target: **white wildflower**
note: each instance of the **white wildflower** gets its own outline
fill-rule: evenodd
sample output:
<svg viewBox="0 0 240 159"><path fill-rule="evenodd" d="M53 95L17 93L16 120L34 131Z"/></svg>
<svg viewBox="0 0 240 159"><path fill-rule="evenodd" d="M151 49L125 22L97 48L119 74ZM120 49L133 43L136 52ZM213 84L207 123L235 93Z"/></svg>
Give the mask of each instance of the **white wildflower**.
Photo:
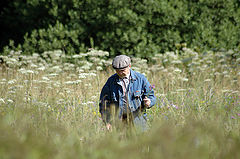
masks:
<svg viewBox="0 0 240 159"><path fill-rule="evenodd" d="M97 96L91 96L92 101L93 100L97 99Z"/></svg>
<svg viewBox="0 0 240 159"><path fill-rule="evenodd" d="M231 90L222 90L223 93L231 92Z"/></svg>
<svg viewBox="0 0 240 159"><path fill-rule="evenodd" d="M32 68L36 68L39 67L35 64L30 64L30 67Z"/></svg>
<svg viewBox="0 0 240 159"><path fill-rule="evenodd" d="M13 90L11 90L7 92L9 93L7 94L15 94L17 92Z"/></svg>
<svg viewBox="0 0 240 159"><path fill-rule="evenodd" d="M228 65L226 64L221 65L222 68L228 68Z"/></svg>
<svg viewBox="0 0 240 159"><path fill-rule="evenodd" d="M179 60L175 60L170 63L172 64L181 64L183 62Z"/></svg>
<svg viewBox="0 0 240 159"><path fill-rule="evenodd" d="M59 99L57 102L57 104L61 104L64 103L65 100L63 99Z"/></svg>
<svg viewBox="0 0 240 159"><path fill-rule="evenodd" d="M112 60L110 59L108 60L104 60L103 62L105 66L111 66L112 64Z"/></svg>
<svg viewBox="0 0 240 159"><path fill-rule="evenodd" d="M87 87L91 87L92 86L91 83L88 83L84 85Z"/></svg>
<svg viewBox="0 0 240 159"><path fill-rule="evenodd" d="M93 65L94 64L87 61L85 63L81 68L85 70L90 70Z"/></svg>
<svg viewBox="0 0 240 159"><path fill-rule="evenodd" d="M159 53L154 56L161 59L163 56L163 54L159 54Z"/></svg>
<svg viewBox="0 0 240 159"><path fill-rule="evenodd" d="M200 63L196 61L193 61L192 64L195 65L200 65Z"/></svg>
<svg viewBox="0 0 240 159"><path fill-rule="evenodd" d="M50 71L57 72L61 72L62 70L60 66L52 66L54 67L50 68Z"/></svg>
<svg viewBox="0 0 240 159"><path fill-rule="evenodd" d="M100 59L95 57L90 57L90 60L94 63L96 64L100 62Z"/></svg>
<svg viewBox="0 0 240 159"><path fill-rule="evenodd" d="M188 80L188 78L183 78L185 77L181 78L181 80L187 82Z"/></svg>
<svg viewBox="0 0 240 159"><path fill-rule="evenodd" d="M163 69L162 72L168 72L168 69Z"/></svg>
<svg viewBox="0 0 240 159"><path fill-rule="evenodd" d="M87 104L94 104L94 102L92 101L88 101Z"/></svg>
<svg viewBox="0 0 240 159"><path fill-rule="evenodd" d="M22 81L26 84L27 84L31 81L27 80Z"/></svg>
<svg viewBox="0 0 240 159"><path fill-rule="evenodd" d="M43 84L47 84L51 83L51 81L41 80L37 82Z"/></svg>
<svg viewBox="0 0 240 159"><path fill-rule="evenodd" d="M79 74L79 78L82 79L86 78L86 75L82 73L83 74Z"/></svg>
<svg viewBox="0 0 240 159"><path fill-rule="evenodd" d="M72 78L78 77L77 76L77 75L72 73L68 75Z"/></svg>
<svg viewBox="0 0 240 159"><path fill-rule="evenodd" d="M39 57L40 57L40 55L36 53L34 53L33 52L32 57L36 59Z"/></svg>
<svg viewBox="0 0 240 159"><path fill-rule="evenodd" d="M5 103L4 99L2 98L0 98L0 102Z"/></svg>
<svg viewBox="0 0 240 159"><path fill-rule="evenodd" d="M101 59L99 63L100 67L101 66L106 64L106 60L105 59Z"/></svg>
<svg viewBox="0 0 240 159"><path fill-rule="evenodd" d="M49 77L55 77L59 75L56 73L52 73L47 76Z"/></svg>
<svg viewBox="0 0 240 159"><path fill-rule="evenodd" d="M168 61L168 59L164 59L163 62L163 63L167 63Z"/></svg>
<svg viewBox="0 0 240 159"><path fill-rule="evenodd" d="M96 73L92 73L92 72L87 75L91 76L97 76Z"/></svg>
<svg viewBox="0 0 240 159"><path fill-rule="evenodd" d="M210 79L205 79L204 82L210 82L212 80Z"/></svg>
<svg viewBox="0 0 240 159"><path fill-rule="evenodd" d="M183 51L187 51L189 49L185 47L182 48Z"/></svg>
<svg viewBox="0 0 240 159"><path fill-rule="evenodd" d="M212 64L212 61L209 60L205 62L208 64Z"/></svg>
<svg viewBox="0 0 240 159"><path fill-rule="evenodd" d="M37 69L37 70L42 71L43 71L47 68L43 66L42 66L38 68Z"/></svg>
<svg viewBox="0 0 240 159"><path fill-rule="evenodd" d="M18 62L15 58L8 58L8 61L6 63L10 64L14 64Z"/></svg>
<svg viewBox="0 0 240 159"><path fill-rule="evenodd" d="M48 89L54 89L50 86L45 87Z"/></svg>
<svg viewBox="0 0 240 159"><path fill-rule="evenodd" d="M47 81L51 80L47 77L43 76L42 79Z"/></svg>
<svg viewBox="0 0 240 159"><path fill-rule="evenodd" d="M209 66L205 64L206 65L201 66L204 68L207 68Z"/></svg>
<svg viewBox="0 0 240 159"><path fill-rule="evenodd" d="M74 81L68 81L64 82L64 84L70 85L74 84Z"/></svg>
<svg viewBox="0 0 240 159"><path fill-rule="evenodd" d="M74 55L73 54L72 58L76 59L84 57L81 55L76 55L78 54Z"/></svg>
<svg viewBox="0 0 240 159"><path fill-rule="evenodd" d="M9 99L8 98L7 102L12 103L13 103L13 100Z"/></svg>
<svg viewBox="0 0 240 159"><path fill-rule="evenodd" d="M76 80L75 83L78 84L82 82L81 80Z"/></svg>
<svg viewBox="0 0 240 159"><path fill-rule="evenodd" d="M63 53L61 50L56 50L54 51L49 53L49 55L50 55L52 59L56 60L60 59L60 58Z"/></svg>
<svg viewBox="0 0 240 159"><path fill-rule="evenodd" d="M27 70L24 68L22 68L17 71L23 74L27 74Z"/></svg>
<svg viewBox="0 0 240 159"><path fill-rule="evenodd" d="M58 89L61 85L62 84L58 81L55 81L53 84L54 87L58 87Z"/></svg>
<svg viewBox="0 0 240 159"><path fill-rule="evenodd" d="M100 50L96 50L92 49L91 51L87 53L88 55L93 56L101 56L99 57L109 56L109 53L105 51Z"/></svg>
<svg viewBox="0 0 240 159"><path fill-rule="evenodd" d="M179 89L175 91L179 92L183 92L188 90L185 89Z"/></svg>
<svg viewBox="0 0 240 159"><path fill-rule="evenodd" d="M9 80L8 83L9 84L15 84L16 82L16 80L14 78L13 80Z"/></svg>
<svg viewBox="0 0 240 159"><path fill-rule="evenodd" d="M225 74L224 77L226 78L230 78L232 76Z"/></svg>
<svg viewBox="0 0 240 159"><path fill-rule="evenodd" d="M100 71L104 69L100 66L98 66L97 65L96 70Z"/></svg>
<svg viewBox="0 0 240 159"><path fill-rule="evenodd" d="M26 73L30 74L34 74L35 72L32 70L26 70Z"/></svg>
<svg viewBox="0 0 240 159"><path fill-rule="evenodd" d="M75 65L71 63L68 63L68 67L73 68L75 67Z"/></svg>
<svg viewBox="0 0 240 159"><path fill-rule="evenodd" d="M175 68L174 71L176 73L181 73L183 71L178 68Z"/></svg>
<svg viewBox="0 0 240 159"><path fill-rule="evenodd" d="M68 81L64 83L66 84L78 84L82 81L81 80L77 80L75 81Z"/></svg>
<svg viewBox="0 0 240 159"><path fill-rule="evenodd" d="M225 75L228 74L228 71L224 71L224 72L221 73Z"/></svg>
<svg viewBox="0 0 240 159"><path fill-rule="evenodd" d="M76 69L78 73L83 73L85 71L79 67Z"/></svg>

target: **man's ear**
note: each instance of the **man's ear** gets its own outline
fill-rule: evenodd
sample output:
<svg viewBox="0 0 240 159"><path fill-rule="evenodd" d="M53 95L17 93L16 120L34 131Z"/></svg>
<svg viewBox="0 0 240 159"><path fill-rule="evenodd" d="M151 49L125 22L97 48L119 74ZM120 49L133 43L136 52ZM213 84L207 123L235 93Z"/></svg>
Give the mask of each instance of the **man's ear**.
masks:
<svg viewBox="0 0 240 159"><path fill-rule="evenodd" d="M129 68L131 68L131 64L129 64Z"/></svg>

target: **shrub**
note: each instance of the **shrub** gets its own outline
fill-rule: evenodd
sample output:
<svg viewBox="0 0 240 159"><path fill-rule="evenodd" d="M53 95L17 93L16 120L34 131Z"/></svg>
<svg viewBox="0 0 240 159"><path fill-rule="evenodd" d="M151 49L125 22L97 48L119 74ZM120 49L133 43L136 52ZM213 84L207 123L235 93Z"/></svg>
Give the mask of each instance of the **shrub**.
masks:
<svg viewBox="0 0 240 159"><path fill-rule="evenodd" d="M77 1L71 0L67 1L43 0L36 0L32 1L29 0L25 1L9 2L9 6L5 7L2 16L3 26L16 26L11 30L18 35L22 35L25 30L25 35L21 45L22 53L37 52L42 52L55 49L60 49L66 52L66 54L77 54L85 49L92 48L109 51L111 56L124 53L130 55L147 58L157 53L175 50L175 43L187 43L191 48L196 47L202 49L216 48L217 49L223 48L230 49L239 47L240 25L240 3L236 0L229 1L219 0L193 0L189 1L185 0L154 0L150 1L144 0L143 1L137 0L116 0L106 1L102 0L98 1L92 0ZM12 25L7 15L17 16L14 19L24 24L21 30L17 24ZM19 44L19 36L16 37L17 44ZM9 29L7 28L3 33L5 36L5 31ZM14 12L9 12L14 9Z"/></svg>

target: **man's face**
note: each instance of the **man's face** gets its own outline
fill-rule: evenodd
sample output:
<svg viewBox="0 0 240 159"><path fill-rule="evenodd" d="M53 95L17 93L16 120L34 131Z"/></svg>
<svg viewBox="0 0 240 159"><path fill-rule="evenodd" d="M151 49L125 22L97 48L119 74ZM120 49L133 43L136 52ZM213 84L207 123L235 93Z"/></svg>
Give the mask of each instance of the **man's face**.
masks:
<svg viewBox="0 0 240 159"><path fill-rule="evenodd" d="M115 69L116 72L120 78L126 77L130 72L130 69L131 65L129 65L129 66L123 69Z"/></svg>

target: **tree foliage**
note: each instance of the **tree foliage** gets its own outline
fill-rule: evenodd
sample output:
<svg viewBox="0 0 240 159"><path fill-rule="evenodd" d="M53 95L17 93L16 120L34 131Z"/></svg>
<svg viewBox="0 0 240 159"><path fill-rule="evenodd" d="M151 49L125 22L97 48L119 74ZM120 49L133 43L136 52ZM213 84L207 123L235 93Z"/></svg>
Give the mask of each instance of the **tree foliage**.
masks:
<svg viewBox="0 0 240 159"><path fill-rule="evenodd" d="M34 0L19 0L17 1L10 1L2 7L0 18L4 29L1 34L2 47L9 39L13 39L18 46L24 53L43 52L47 50L61 49L68 54L77 54L86 49L92 47L103 50L109 51L111 56L123 53L140 57L148 57L157 53L175 49L177 43L187 43L189 47L208 48L225 48L227 49L239 47L240 43L240 2L237 0L152 0L97 0ZM10 45L6 48L11 49Z"/></svg>

